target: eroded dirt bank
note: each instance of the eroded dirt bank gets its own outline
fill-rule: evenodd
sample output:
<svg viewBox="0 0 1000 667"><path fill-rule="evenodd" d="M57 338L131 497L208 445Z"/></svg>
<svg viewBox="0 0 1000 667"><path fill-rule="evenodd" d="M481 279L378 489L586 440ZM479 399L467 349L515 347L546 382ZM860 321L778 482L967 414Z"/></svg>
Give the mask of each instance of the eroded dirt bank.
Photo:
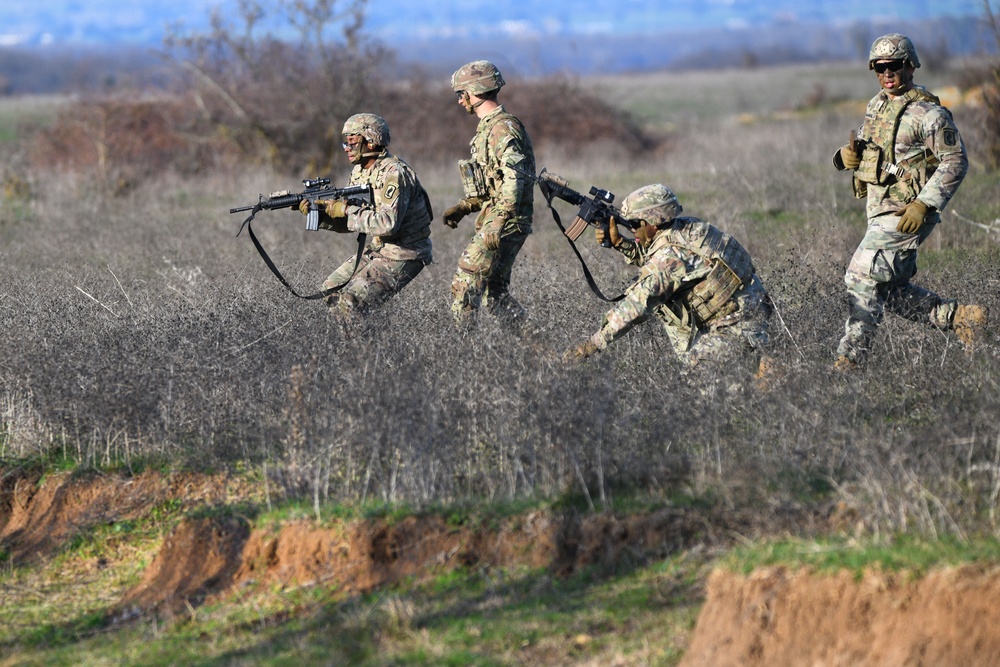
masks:
<svg viewBox="0 0 1000 667"><path fill-rule="evenodd" d="M868 572L858 581L850 573L822 574L778 568L759 569L747 577L716 569L709 578L706 601L681 667L792 665L861 667L932 666L994 666L1000 659L1000 627L996 603L1000 598L1000 567L965 566L935 571L917 580L904 574Z"/></svg>
<svg viewBox="0 0 1000 667"><path fill-rule="evenodd" d="M125 595L113 614L118 619L151 612L171 614L215 596L226 596L243 587L260 585L297 586L323 583L345 594L365 592L412 577L418 579L459 567L524 565L548 568L558 575L567 575L584 566L599 564L608 566L662 558L693 543L704 527L702 521L681 510L663 510L645 515L622 518L538 512L506 520L489 528L451 525L439 516L411 516L400 521L362 520L319 526L310 521L291 522L275 529L253 530L239 517L184 520L168 537L140 583Z"/></svg>
<svg viewBox="0 0 1000 667"><path fill-rule="evenodd" d="M262 528L231 509L236 503L259 502L260 490L248 481L226 476L144 474L131 478L86 473L42 476L28 469L0 470L0 548L17 567L57 553L78 534L102 524L143 517L169 501L174 510L217 509L190 514L171 528L141 580L107 611L111 620L121 621L138 616L183 614L210 599L227 597L253 586L295 587L320 583L346 595L368 591L406 579L429 577L456 567L530 565L564 576L592 564L613 568L650 563L687 548L706 547L722 552L734 535L799 534L820 532L823 519L798 510L763 517L731 510L672 508L629 517L546 510L480 525L456 524L436 515L412 516L396 522L382 519L332 522L321 525L303 520ZM993 665L1000 654L1000 630L994 605L1000 597L1000 568L969 566L938 571L921 578L871 572L858 581L848 574L817 574L780 568L762 569L745 578L721 569L712 573L707 584L707 598L682 665L686 667L737 665Z"/></svg>

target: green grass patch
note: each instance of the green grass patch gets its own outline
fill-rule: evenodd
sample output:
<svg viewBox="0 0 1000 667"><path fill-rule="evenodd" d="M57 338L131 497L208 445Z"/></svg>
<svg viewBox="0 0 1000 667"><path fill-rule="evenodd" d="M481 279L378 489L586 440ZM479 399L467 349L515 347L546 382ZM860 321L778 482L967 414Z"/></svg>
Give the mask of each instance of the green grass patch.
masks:
<svg viewBox="0 0 1000 667"><path fill-rule="evenodd" d="M722 565L742 574L748 574L757 568L770 566L807 567L823 572L846 570L858 577L867 569L874 568L887 571L907 571L919 576L934 568L976 562L1000 563L1000 540L980 538L962 541L954 538L928 539L913 535L905 534L883 539L856 540L844 538L823 538L815 541L787 540L736 548L721 561Z"/></svg>

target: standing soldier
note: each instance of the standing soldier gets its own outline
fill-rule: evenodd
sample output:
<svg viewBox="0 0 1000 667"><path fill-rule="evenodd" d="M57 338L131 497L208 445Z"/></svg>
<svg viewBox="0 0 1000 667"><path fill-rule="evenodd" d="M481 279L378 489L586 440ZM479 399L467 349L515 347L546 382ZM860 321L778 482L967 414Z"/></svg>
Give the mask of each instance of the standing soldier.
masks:
<svg viewBox="0 0 1000 667"><path fill-rule="evenodd" d="M327 305L340 316L348 316L383 302L409 284L433 258L430 231L432 209L427 195L409 164L387 151L391 133L385 120L375 114L361 113L350 117L343 126L343 150L353 167L350 185L372 185L373 203L360 205L339 200L320 200L320 228L343 233L352 232L374 235L355 271L355 256L350 257L325 280L323 289L341 288L326 297ZM299 209L308 214L308 201L304 200Z"/></svg>
<svg viewBox="0 0 1000 667"><path fill-rule="evenodd" d="M532 227L533 181L522 172L533 175L535 167L532 145L523 124L497 101L498 92L505 82L498 68L489 61L479 60L464 65L452 75L451 84L462 107L479 118L477 130L471 142L471 159L459 162L465 198L444 212L443 223L454 229L465 215L478 211L473 238L459 259L457 271L452 282L452 312L460 324L483 305L514 331L521 331L526 315L524 309L508 291L513 264Z"/></svg>
<svg viewBox="0 0 1000 667"><path fill-rule="evenodd" d="M646 185L627 196L622 205L621 216L634 222L641 221L632 240L620 236L615 219L611 218L608 235L612 246L624 256L627 262L641 267L640 273L619 302L604 316L600 330L564 354L567 363L581 360L606 349L608 345L651 316L661 320L676 355L692 367L703 361L728 363L749 352L760 354L768 341L768 323L771 307L761 280L756 274L750 256L736 239L697 217L679 216L683 209L675 194L664 185ZM770 358L762 356L757 378L762 380L775 370ZM604 242L604 234L599 228L596 233L598 243Z"/></svg>
<svg viewBox="0 0 1000 667"><path fill-rule="evenodd" d="M916 251L940 221L940 213L955 193L967 173L968 162L964 144L949 111L941 106L937 97L913 83L913 73L920 64L911 39L896 33L877 38L870 49L868 68L875 71L882 90L868 103L859 141L843 146L834 156L834 165L841 170L853 170L854 195L867 198L868 228L846 271L845 280L849 292L850 312L833 367L841 371L863 363L885 309L911 320L928 323L942 330L953 329L969 350L987 322L987 309L974 305L959 305L909 281L917 273Z"/></svg>

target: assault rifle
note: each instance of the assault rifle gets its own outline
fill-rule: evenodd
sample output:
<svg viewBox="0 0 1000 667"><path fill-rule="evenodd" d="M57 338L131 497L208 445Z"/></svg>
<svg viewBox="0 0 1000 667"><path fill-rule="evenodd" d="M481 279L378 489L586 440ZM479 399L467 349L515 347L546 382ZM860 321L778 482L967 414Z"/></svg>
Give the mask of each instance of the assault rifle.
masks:
<svg viewBox="0 0 1000 667"><path fill-rule="evenodd" d="M303 200L309 200L309 209L306 221L306 231L318 231L319 214L318 200L342 199L357 203L372 203L372 191L370 185L355 185L342 188L330 187L330 178L303 179L304 190L299 193L292 193L287 190L275 192L266 197L260 193L258 202L253 205L230 209L230 214L245 211L251 211L250 215L244 222L240 230L247 225L260 210L276 210L286 208L297 208Z"/></svg>
<svg viewBox="0 0 1000 667"><path fill-rule="evenodd" d="M514 169L537 184L543 195L557 225L563 233L571 242L571 246L581 264L585 279L596 296L607 302L616 302L621 300L625 295L609 298L598 288L586 263L576 246L575 242L588 226L595 226L603 231L602 247L612 247L610 239L610 222L613 215L617 222L635 230L637 224L623 217L620 211L613 206L615 195L609 191L592 186L589 191L589 197L570 188L566 179L543 168L536 176L515 166ZM564 227L553 203L553 199L560 199L578 207L575 218L568 228Z"/></svg>
<svg viewBox="0 0 1000 667"><path fill-rule="evenodd" d="M622 217L620 211L613 206L615 195L609 191L592 186L589 190L589 197L570 188L568 180L543 168L536 176L515 166L515 170L533 180L538 186L551 209L553 199L557 198L579 207L573 222L562 231L570 240L575 242L589 226L599 227L605 234L601 246L610 248L610 219L613 215L620 222L631 228L635 227L631 222Z"/></svg>
<svg viewBox="0 0 1000 667"><path fill-rule="evenodd" d="M306 231L318 231L319 217L318 200L340 199L355 203L372 203L373 198L371 185L355 185L342 188L330 187L330 178L303 179L304 191L299 193L291 193L287 191L276 192L266 197L260 193L258 202L254 205L234 208L230 208L230 214L250 210L250 215L243 221L237 236L246 228L258 252L268 267L284 286L295 296L309 300L324 298L340 290L350 281L350 277L344 283L308 296L303 296L294 290L272 261L255 235L250 223L260 210L275 210L285 208L296 208L305 200L309 202L306 225ZM352 278L359 265L367 238L365 233L359 233L358 238L358 246Z"/></svg>

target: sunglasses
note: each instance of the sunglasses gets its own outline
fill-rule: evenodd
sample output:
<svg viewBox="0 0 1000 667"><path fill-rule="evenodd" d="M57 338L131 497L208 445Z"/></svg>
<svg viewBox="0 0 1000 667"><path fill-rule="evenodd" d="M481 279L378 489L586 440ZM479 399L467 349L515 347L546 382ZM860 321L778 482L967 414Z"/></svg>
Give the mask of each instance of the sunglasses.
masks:
<svg viewBox="0 0 1000 667"><path fill-rule="evenodd" d="M894 61L880 62L873 63L873 68L877 74L884 74L886 71L895 72L902 70L906 62L902 60L892 60Z"/></svg>

